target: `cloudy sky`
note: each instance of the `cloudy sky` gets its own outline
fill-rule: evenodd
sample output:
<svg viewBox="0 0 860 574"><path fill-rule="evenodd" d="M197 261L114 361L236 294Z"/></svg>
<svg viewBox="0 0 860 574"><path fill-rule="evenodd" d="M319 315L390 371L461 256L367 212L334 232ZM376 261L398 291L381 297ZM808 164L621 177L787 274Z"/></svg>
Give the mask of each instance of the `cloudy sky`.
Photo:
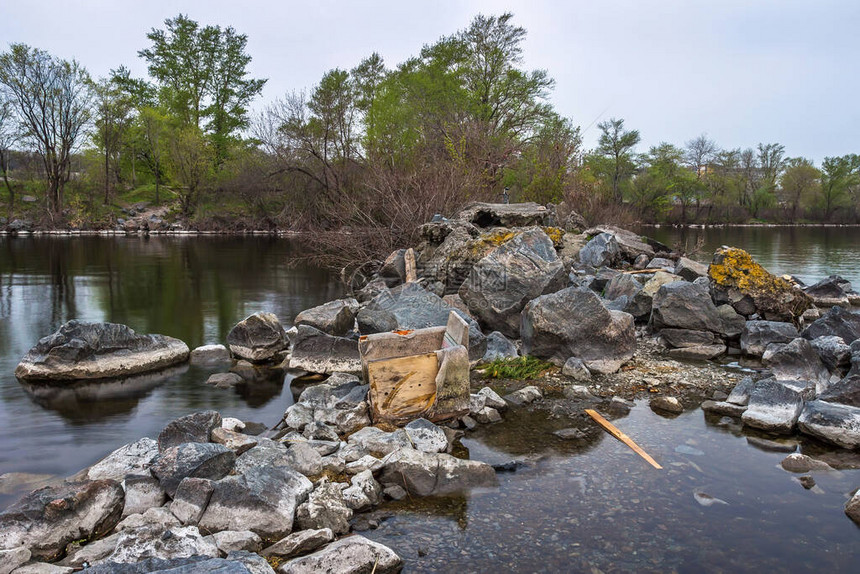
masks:
<svg viewBox="0 0 860 574"><path fill-rule="evenodd" d="M662 141L680 144L704 132L723 147L747 147L762 142L781 142L790 156L807 156L819 163L824 156L860 152L860 74L856 73L860 50L860 3L855 0L647 0L491 1L439 0L422 2L405 0L197 0L53 0L27 1L1 0L0 5L0 49L12 42L23 42L66 58L76 58L98 77L123 63L141 77L147 72L136 51L149 46L145 34L180 12L203 24L230 25L248 36L252 75L269 79L257 108L289 91L313 87L325 70L335 67L350 68L371 52L378 51L390 67L417 53L421 46L466 27L475 14L515 13L515 23L528 29L524 58L526 68L546 68L557 83L551 99L558 110L583 128L586 146L595 145L598 121L612 117L624 118L628 127L641 130L640 152Z"/></svg>

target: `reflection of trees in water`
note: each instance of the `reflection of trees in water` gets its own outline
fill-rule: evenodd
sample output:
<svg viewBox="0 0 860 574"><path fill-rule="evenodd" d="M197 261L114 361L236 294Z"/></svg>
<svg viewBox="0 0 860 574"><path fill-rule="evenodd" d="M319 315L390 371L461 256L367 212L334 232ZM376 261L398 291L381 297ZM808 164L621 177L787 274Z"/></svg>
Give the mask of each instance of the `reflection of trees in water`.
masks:
<svg viewBox="0 0 860 574"><path fill-rule="evenodd" d="M27 329L34 333L33 341L54 331L63 322L72 318L86 318L124 323L143 333L162 333L177 337L192 345L221 340L236 323L251 312L261 309L274 310L287 325L300 310L343 295L342 289L327 271L289 263L295 255L295 247L287 240L274 238L80 237L36 237L32 238L3 238L0 242L4 256L0 258L0 275L7 284L17 280L33 284L33 278L44 277L50 306L35 305ZM18 304L12 290L0 299L7 315Z"/></svg>

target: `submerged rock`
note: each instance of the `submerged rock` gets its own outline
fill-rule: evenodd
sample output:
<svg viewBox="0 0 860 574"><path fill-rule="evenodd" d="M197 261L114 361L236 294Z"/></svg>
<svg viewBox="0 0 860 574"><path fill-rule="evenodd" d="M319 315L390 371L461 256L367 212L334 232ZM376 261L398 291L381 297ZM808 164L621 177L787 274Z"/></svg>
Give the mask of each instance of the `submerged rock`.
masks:
<svg viewBox="0 0 860 574"><path fill-rule="evenodd" d="M55 333L40 340L24 357L15 370L15 376L23 380L42 380L63 381L122 377L163 368L187 360L189 355L189 348L183 341L163 335L139 335L128 326L111 323L96 323L73 320L66 323Z"/></svg>

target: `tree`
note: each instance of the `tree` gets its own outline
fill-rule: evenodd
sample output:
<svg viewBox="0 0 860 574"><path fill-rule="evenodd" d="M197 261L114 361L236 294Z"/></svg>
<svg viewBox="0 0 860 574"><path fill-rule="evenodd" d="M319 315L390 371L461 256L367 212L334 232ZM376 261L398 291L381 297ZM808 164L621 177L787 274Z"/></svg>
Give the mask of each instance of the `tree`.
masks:
<svg viewBox="0 0 860 574"><path fill-rule="evenodd" d="M117 79L116 72L112 72L111 78L102 79L92 86L95 99L95 129L93 133L93 141L101 151L104 161L104 205L109 203L111 192L111 172L113 172L113 181L118 183L120 179L119 158L124 136L132 120L133 101L130 96L123 88L121 79Z"/></svg>
<svg viewBox="0 0 860 574"><path fill-rule="evenodd" d="M0 93L0 176L1 174L8 193L8 216L11 217L14 207L14 190L9 180L8 175L10 161L11 149L16 139L16 132L13 120L12 107L10 103L2 99L2 93Z"/></svg>
<svg viewBox="0 0 860 574"><path fill-rule="evenodd" d="M827 157L822 161L820 195L818 202L824 214L824 219L829 220L836 209L848 205L851 188L860 185L860 156L852 154L839 157Z"/></svg>
<svg viewBox="0 0 860 574"><path fill-rule="evenodd" d="M806 202L817 194L821 172L813 166L811 161L805 158L791 158L786 161L786 167L781 177L780 182L783 196L790 208L790 218L792 222L797 220L798 211L802 202Z"/></svg>
<svg viewBox="0 0 860 574"><path fill-rule="evenodd" d="M598 152L611 160L611 190L613 199L618 203L623 202L622 186L632 175L635 169L635 164L631 153L633 148L640 142L640 133L636 130L624 130L624 119L611 118L610 120L599 123L598 128L602 131L598 144Z"/></svg>
<svg viewBox="0 0 860 574"><path fill-rule="evenodd" d="M705 174L707 166L715 157L719 150L717 144L712 140L708 138L706 134L702 134L699 136L686 142L684 157L688 165L693 169L697 179L701 179Z"/></svg>
<svg viewBox="0 0 860 574"><path fill-rule="evenodd" d="M210 171L212 164L212 152L199 130L190 125L171 131L169 141L169 160L170 174L176 185L182 214L187 217L193 215L210 175Z"/></svg>
<svg viewBox="0 0 860 574"><path fill-rule="evenodd" d="M89 74L75 61L65 61L51 55L44 51L21 44L12 44L9 51L0 55L0 83L6 95L12 102L21 127L24 142L32 147L42 159L47 180L47 205L49 214L53 219L62 215L64 199L64 189L71 176L71 155L90 120Z"/></svg>
<svg viewBox="0 0 860 574"><path fill-rule="evenodd" d="M165 20L166 30L152 30L146 35L153 45L137 53L148 62L149 73L158 82L160 89L159 96L167 109L185 125L208 130L214 145L214 160L218 166L226 157L228 144L238 131L248 125L248 104L261 92L266 80L248 78L247 67L252 58L246 53L247 36L236 32L232 27L203 26L181 14L174 18Z"/></svg>
<svg viewBox="0 0 860 574"><path fill-rule="evenodd" d="M138 151L145 165L153 175L155 186L155 204L160 205L160 187L164 170L165 143L168 133L168 119L158 108L144 107L139 112L136 122L137 143L135 147Z"/></svg>

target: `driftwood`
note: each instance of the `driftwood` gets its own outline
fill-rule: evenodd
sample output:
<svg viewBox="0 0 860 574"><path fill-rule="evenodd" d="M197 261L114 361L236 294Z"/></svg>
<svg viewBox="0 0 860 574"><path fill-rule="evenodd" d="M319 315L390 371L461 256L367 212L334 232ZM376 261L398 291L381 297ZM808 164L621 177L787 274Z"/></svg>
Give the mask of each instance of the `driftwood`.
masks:
<svg viewBox="0 0 860 574"><path fill-rule="evenodd" d="M585 412L613 436L625 444L638 454L657 469L662 469L662 466L660 465L631 439L598 413L591 409L585 409Z"/></svg>
<svg viewBox="0 0 860 574"><path fill-rule="evenodd" d="M667 271L663 268L652 268L654 269L631 270L627 271L623 271L624 274L648 274L655 273L659 271Z"/></svg>

